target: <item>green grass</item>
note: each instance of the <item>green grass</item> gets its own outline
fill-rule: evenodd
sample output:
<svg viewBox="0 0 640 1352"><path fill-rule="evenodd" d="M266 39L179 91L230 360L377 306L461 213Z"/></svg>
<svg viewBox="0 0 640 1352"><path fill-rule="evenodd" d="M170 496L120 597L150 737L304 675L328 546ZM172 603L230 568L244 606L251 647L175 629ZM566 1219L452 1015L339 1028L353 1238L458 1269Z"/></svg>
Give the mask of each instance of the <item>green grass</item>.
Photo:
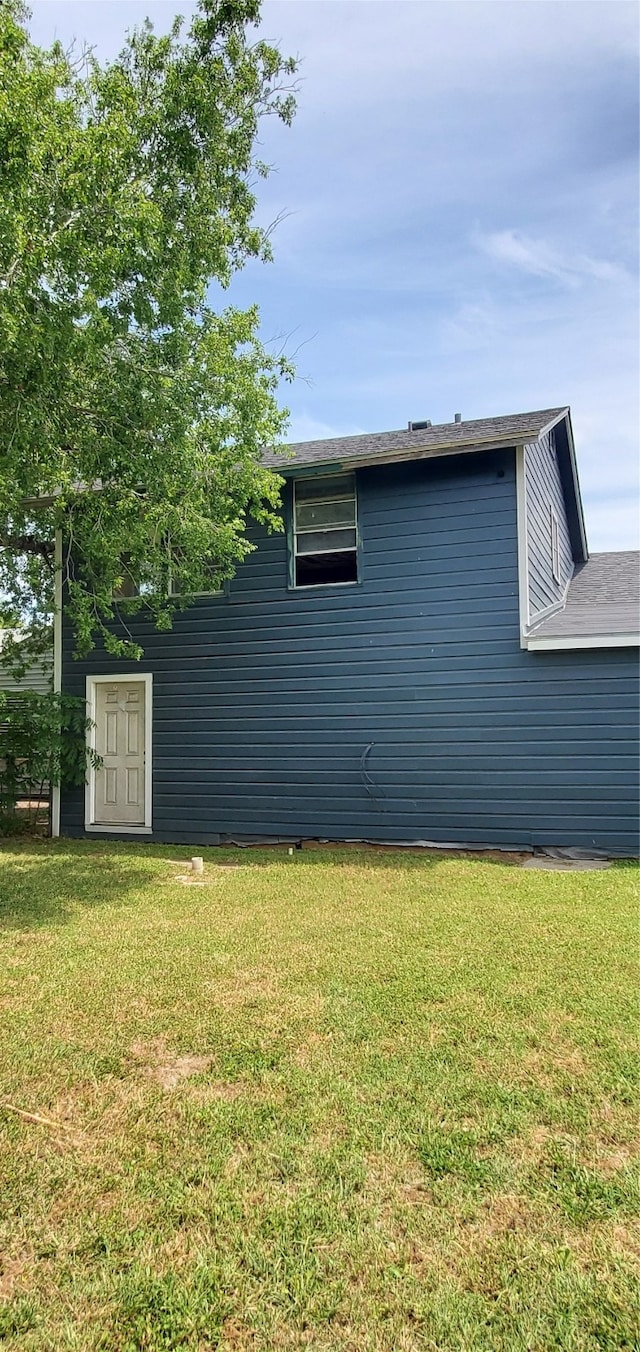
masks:
<svg viewBox="0 0 640 1352"><path fill-rule="evenodd" d="M584 1352L640 1348L636 1280L640 1251L636 1081L637 871L631 864L593 873L545 873L472 858L366 851L208 851L204 887L181 885L180 849L43 842L0 849L0 939L1 1103L49 1120L38 1123L0 1107L0 1347L28 1352L159 1349L414 1351Z"/></svg>

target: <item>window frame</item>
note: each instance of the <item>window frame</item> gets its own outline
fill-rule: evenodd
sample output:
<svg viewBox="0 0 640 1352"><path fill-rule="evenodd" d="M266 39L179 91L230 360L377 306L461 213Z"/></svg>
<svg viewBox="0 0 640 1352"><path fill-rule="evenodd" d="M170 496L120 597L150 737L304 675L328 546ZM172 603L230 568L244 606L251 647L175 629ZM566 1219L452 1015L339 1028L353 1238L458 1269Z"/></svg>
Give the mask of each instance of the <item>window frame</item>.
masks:
<svg viewBox="0 0 640 1352"><path fill-rule="evenodd" d="M332 473L299 475L292 478L291 487L288 537L289 553L289 588L296 591L309 591L327 587L350 587L360 585L360 566L361 544L358 515L358 493L356 471L339 471ZM354 501L354 526L342 525L334 527L304 527L298 531L296 517L296 484L313 482L318 485L323 479L340 479L349 480L353 486L353 492L345 493L343 497L331 496L315 499L317 503L336 501ZM340 582L335 581L298 584L296 564L298 560L314 556L354 553L356 562L356 577L352 580ZM297 548L297 536L320 531L343 531L353 529L355 534L355 546L317 551L315 555L299 554Z"/></svg>
<svg viewBox="0 0 640 1352"><path fill-rule="evenodd" d="M560 540L559 529L559 519L554 507L550 504L550 531L551 553L551 568L553 580L560 586L561 576Z"/></svg>
<svg viewBox="0 0 640 1352"><path fill-rule="evenodd" d="M224 598L228 593L229 581L224 581L221 587L212 590L189 593L173 589L173 577L171 567L169 573L169 581L167 591L167 598L179 599L186 596L190 596L194 599L203 598ZM140 590L140 584L136 584L130 573L125 571L125 576L129 577L135 589L130 592L112 592L112 599L117 604L122 601L137 599L144 601L149 593L145 583Z"/></svg>
<svg viewBox="0 0 640 1352"><path fill-rule="evenodd" d="M194 599L205 598L224 598L228 593L228 589L229 585L227 579L223 582L222 586L214 590L193 592L191 593L179 591L173 589L173 575L170 568L169 573L168 597L179 599L186 596L190 596Z"/></svg>
<svg viewBox="0 0 640 1352"><path fill-rule="evenodd" d="M137 599L144 599L139 589L139 585L135 580L129 569L129 555L123 555L120 560L124 584L130 583L131 590L117 590L112 587L111 592L111 598L113 603L118 604L123 601L127 601Z"/></svg>
<svg viewBox="0 0 640 1352"><path fill-rule="evenodd" d="M221 586L214 590L206 590L194 592L187 592L179 590L174 590L174 555L170 547L168 549L168 574L167 599L180 599L188 596L193 599L206 598L220 598L228 595L229 587L229 579L224 579ZM176 576L179 576L179 569L175 571Z"/></svg>

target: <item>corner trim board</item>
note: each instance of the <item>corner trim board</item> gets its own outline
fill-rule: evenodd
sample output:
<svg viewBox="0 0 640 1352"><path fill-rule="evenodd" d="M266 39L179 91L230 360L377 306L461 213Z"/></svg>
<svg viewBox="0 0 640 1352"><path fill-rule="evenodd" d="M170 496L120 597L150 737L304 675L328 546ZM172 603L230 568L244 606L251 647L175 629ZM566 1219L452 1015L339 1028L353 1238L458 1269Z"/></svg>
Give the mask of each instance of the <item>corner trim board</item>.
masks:
<svg viewBox="0 0 640 1352"><path fill-rule="evenodd" d="M91 726L87 734L87 744L91 749L95 749L96 726L95 722L96 700L96 687L100 684L127 681L144 683L145 689L145 791L144 826L114 825L95 822L95 770L89 765L85 789L85 808L84 829L88 832L98 832L103 835L121 834L126 835L152 834L152 749L153 695L153 678L151 673L135 672L118 673L87 675L86 680L86 699L87 715L91 720Z"/></svg>
<svg viewBox="0 0 640 1352"><path fill-rule="evenodd" d="M527 647L526 635L530 622L528 576L529 572L527 518L525 444L518 444L515 451L516 463L516 498L518 562L519 613L520 627L520 647Z"/></svg>
<svg viewBox="0 0 640 1352"><path fill-rule="evenodd" d="M62 690L62 603L63 599L62 568L62 531L56 530L54 540L54 623L53 646L53 692L59 694ZM58 783L51 786L51 818L50 829L52 838L60 837L61 787Z"/></svg>

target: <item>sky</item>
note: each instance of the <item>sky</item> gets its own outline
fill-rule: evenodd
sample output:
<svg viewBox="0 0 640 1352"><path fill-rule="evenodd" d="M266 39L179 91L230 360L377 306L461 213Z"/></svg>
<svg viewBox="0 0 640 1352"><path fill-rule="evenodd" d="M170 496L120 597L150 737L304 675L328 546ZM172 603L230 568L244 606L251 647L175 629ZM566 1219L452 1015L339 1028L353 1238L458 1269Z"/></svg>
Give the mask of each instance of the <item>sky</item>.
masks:
<svg viewBox="0 0 640 1352"><path fill-rule="evenodd" d="M263 225L280 220L273 237L274 264L249 263L227 292L229 303L260 305L263 338L294 357L299 375L281 396L291 410L290 441L404 427L409 420L452 421L571 404L590 550L638 548L638 8L623 0L288 0L265 0L261 33L300 61L297 115L290 130L270 118L260 129L260 154L274 169L259 189L258 218ZM103 59L118 52L126 31L148 14L158 31L166 30L175 12L189 13L192 5L169 0L32 0L31 31L36 42L86 40Z"/></svg>

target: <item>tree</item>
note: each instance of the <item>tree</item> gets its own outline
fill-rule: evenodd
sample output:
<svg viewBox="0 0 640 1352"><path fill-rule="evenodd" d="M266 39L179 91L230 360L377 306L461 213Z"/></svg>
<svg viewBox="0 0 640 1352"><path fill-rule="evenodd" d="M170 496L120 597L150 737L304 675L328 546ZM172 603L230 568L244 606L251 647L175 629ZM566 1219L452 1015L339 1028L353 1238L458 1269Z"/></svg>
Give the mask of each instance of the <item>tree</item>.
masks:
<svg viewBox="0 0 640 1352"><path fill-rule="evenodd" d="M271 114L290 124L295 107L290 86L296 63L249 34L260 18L259 0L201 0L188 31L178 18L167 36L157 36L148 22L129 36L119 59L102 66L92 53L38 48L29 38L21 0L2 0L0 7L0 624L21 623L44 635L53 608L53 541L56 530L64 532L65 606L73 626L77 653L88 653L99 636L113 655L140 656L129 636L125 616L144 604L158 627L168 627L179 599L170 594L172 574L186 596L230 576L250 548L245 535L247 515L277 529L280 479L260 464L261 447L280 441L287 417L276 401L279 381L291 373L287 362L260 345L257 309L216 311L208 299L209 285L222 289L248 258L270 258L269 233L255 223L255 182L268 171L255 155L260 118ZM117 601L125 579L138 594Z"/></svg>

